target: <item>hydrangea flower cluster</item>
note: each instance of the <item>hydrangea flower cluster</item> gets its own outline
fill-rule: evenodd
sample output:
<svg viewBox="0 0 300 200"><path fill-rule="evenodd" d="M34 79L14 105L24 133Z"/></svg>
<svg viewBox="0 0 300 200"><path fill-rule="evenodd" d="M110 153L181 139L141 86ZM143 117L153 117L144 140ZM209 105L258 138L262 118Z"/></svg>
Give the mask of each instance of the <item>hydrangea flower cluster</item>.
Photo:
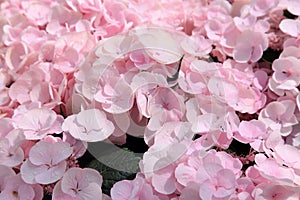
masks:
<svg viewBox="0 0 300 200"><path fill-rule="evenodd" d="M47 194L51 194L53 200L125 200L129 199L162 200L204 200L299 199L300 195L300 22L299 0L130 0L7 0L0 3L0 199L7 200L19 199L40 200ZM120 145L126 144L127 136L142 137L148 147L139 164L139 171L133 180L122 180L114 184L108 195L102 192L103 177L97 170L80 166L77 160L87 152L89 143L102 141ZM236 143L247 145L251 151L241 156L232 150Z"/></svg>

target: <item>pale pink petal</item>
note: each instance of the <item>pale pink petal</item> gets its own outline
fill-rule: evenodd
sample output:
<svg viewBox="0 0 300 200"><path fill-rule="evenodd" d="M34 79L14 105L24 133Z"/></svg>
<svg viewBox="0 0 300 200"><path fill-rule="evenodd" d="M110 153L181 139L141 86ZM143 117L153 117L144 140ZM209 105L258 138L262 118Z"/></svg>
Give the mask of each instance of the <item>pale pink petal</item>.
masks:
<svg viewBox="0 0 300 200"><path fill-rule="evenodd" d="M300 12L298 8L299 8L300 4L300 2L297 0L288 0L287 3L287 7L288 11L295 15L300 16Z"/></svg>
<svg viewBox="0 0 300 200"><path fill-rule="evenodd" d="M46 169L41 173L35 175L35 179L37 183L46 184L54 183L55 182L59 180L63 175L66 169L67 163L64 161L54 166L51 166Z"/></svg>
<svg viewBox="0 0 300 200"><path fill-rule="evenodd" d="M65 193L61 190L61 181L60 181L56 183L54 189L53 188L52 200L81 200L83 199L79 197L75 197Z"/></svg>
<svg viewBox="0 0 300 200"><path fill-rule="evenodd" d="M187 186L189 182L193 182L196 181L196 170L193 168L189 166L183 165L182 163L180 164L179 164L175 171L175 176L178 182L184 186Z"/></svg>
<svg viewBox="0 0 300 200"><path fill-rule="evenodd" d="M286 33L294 37L297 37L299 35L300 31L300 23L299 19L298 21L291 19L284 19L284 21L283 19L279 25L280 29L285 33Z"/></svg>
<svg viewBox="0 0 300 200"><path fill-rule="evenodd" d="M0 165L0 188L3 188L5 183L5 177L7 177L15 175L15 173L13 169L9 167L2 165Z"/></svg>
<svg viewBox="0 0 300 200"><path fill-rule="evenodd" d="M64 142L51 143L47 142L39 141L41 142L36 143L31 149L29 153L29 159L32 163L36 165L51 164L55 165L69 157L72 153L72 150L69 144Z"/></svg>
<svg viewBox="0 0 300 200"><path fill-rule="evenodd" d="M196 183L191 183L181 191L181 194L179 199L182 200L191 199L195 199L195 200L200 198L199 195L199 185Z"/></svg>
<svg viewBox="0 0 300 200"><path fill-rule="evenodd" d="M99 200L102 199L102 189L101 191L102 178L100 174L95 170L94 169L90 169L70 168L65 174L62 179L61 184L61 190L65 193L75 197L80 197L84 199L95 199Z"/></svg>
<svg viewBox="0 0 300 200"><path fill-rule="evenodd" d="M102 200L102 193L101 186L97 185L99 184L94 183L90 183L88 187L85 188L78 192L77 196L84 199L89 200Z"/></svg>
<svg viewBox="0 0 300 200"><path fill-rule="evenodd" d="M249 61L251 57L252 51L253 51L251 47L247 44L239 44L234 50L233 54L233 58L237 61L243 63L245 63Z"/></svg>
<svg viewBox="0 0 300 200"><path fill-rule="evenodd" d="M43 173L47 170L47 166L38 166L34 165L28 160L26 160L22 165L20 170L22 178L26 183L33 184L37 183L35 179L35 176L38 174Z"/></svg>
<svg viewBox="0 0 300 200"><path fill-rule="evenodd" d="M215 191L215 189L213 185L212 185L207 181L200 185L199 194L199 195L201 198L201 199L205 200L203 199L207 200L211 200L213 199L213 195Z"/></svg>
<svg viewBox="0 0 300 200"><path fill-rule="evenodd" d="M116 183L115 183L111 190L110 194L113 200L126 200L130 197L133 187L130 181L124 180Z"/></svg>
<svg viewBox="0 0 300 200"><path fill-rule="evenodd" d="M170 171L170 172L162 174L154 174L152 178L152 184L156 191L157 191L163 194L172 194L176 189L175 182L175 178L173 174L174 173Z"/></svg>

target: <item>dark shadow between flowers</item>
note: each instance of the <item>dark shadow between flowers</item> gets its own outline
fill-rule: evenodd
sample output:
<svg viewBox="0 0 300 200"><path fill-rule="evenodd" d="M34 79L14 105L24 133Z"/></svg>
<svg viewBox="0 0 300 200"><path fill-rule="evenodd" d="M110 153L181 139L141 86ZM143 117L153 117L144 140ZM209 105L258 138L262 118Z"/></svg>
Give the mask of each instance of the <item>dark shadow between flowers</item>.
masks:
<svg viewBox="0 0 300 200"><path fill-rule="evenodd" d="M110 190L115 183L122 180L131 180L135 178L136 174L139 170L139 162L142 158L142 154L147 151L148 147L145 143L143 138L134 137L127 134L126 143L123 145L116 145L103 142L89 143L89 147L85 154L80 158L78 160L79 165L83 168L87 167L92 168L100 172L103 178L102 190L104 194L110 195ZM121 170L119 166L125 169Z"/></svg>

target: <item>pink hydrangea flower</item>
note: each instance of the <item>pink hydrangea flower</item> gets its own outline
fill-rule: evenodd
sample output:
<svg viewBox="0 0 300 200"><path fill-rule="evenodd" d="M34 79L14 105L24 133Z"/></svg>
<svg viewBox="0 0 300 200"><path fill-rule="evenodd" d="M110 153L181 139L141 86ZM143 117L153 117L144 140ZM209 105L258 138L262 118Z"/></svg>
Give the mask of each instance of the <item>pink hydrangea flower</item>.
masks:
<svg viewBox="0 0 300 200"><path fill-rule="evenodd" d="M234 136L234 138L241 142L247 144L248 142L251 146L253 148L257 151L263 151L263 142L266 138L268 136L267 131L267 129L264 123L258 120L252 120L248 121L242 121L239 125L239 130Z"/></svg>
<svg viewBox="0 0 300 200"><path fill-rule="evenodd" d="M267 127L274 131L275 131L283 136L286 136L290 134L292 130L292 126L298 123L298 121L294 113L296 106L294 102L290 100L283 100L281 101L275 101L270 103L260 112L259 116L259 120L263 122Z"/></svg>
<svg viewBox="0 0 300 200"><path fill-rule="evenodd" d="M298 170L300 169L300 162L297 158L299 157L300 153L300 152L296 147L286 144L280 144L282 145L277 145L274 149L274 156L277 161L284 164L293 169Z"/></svg>
<svg viewBox="0 0 300 200"><path fill-rule="evenodd" d="M260 153L261 154L256 154L255 159L256 166L253 166L257 169L261 176L273 182L275 182L287 185L291 185L298 182L295 176L293 169L286 167L279 163L273 158L268 158L264 155Z"/></svg>
<svg viewBox="0 0 300 200"><path fill-rule="evenodd" d="M18 130L11 130L6 136L2 138L0 136L0 162L4 165L10 167L14 167L18 165L23 162L24 157L24 153L21 147L21 146L25 139L25 137L22 131Z"/></svg>
<svg viewBox="0 0 300 200"><path fill-rule="evenodd" d="M242 63L253 62L257 62L262 56L263 52L267 49L268 45L268 41L266 37L266 36L259 32L256 32L248 30L243 32L238 36L236 43L236 45L233 52L233 58L238 62Z"/></svg>
<svg viewBox="0 0 300 200"><path fill-rule="evenodd" d="M138 174L135 179L131 181L125 180L115 183L111 190L111 194L112 200L118 200L137 199L154 200L158 200L159 198L155 195L154 194L151 184L148 183L141 174Z"/></svg>
<svg viewBox="0 0 300 200"><path fill-rule="evenodd" d="M83 156L86 151L87 147L87 142L79 140L76 139L72 137L69 133L65 132L64 131L62 141L66 142L70 144L73 150L73 152L71 156L72 157L76 159L82 156Z"/></svg>
<svg viewBox="0 0 300 200"><path fill-rule="evenodd" d="M254 74L247 73L243 73L236 70L238 69L219 68L218 73L211 77L208 82L208 89L211 94L221 101L225 101L228 105L234 109L243 113L247 112L250 113L256 113L259 109L263 107L266 102L266 97L258 88L254 87L253 83L255 79L254 78Z"/></svg>
<svg viewBox="0 0 300 200"><path fill-rule="evenodd" d="M131 53L130 53L129 57L130 59L133 63L135 67L141 70L146 70L152 67L155 63L150 57L145 50L138 50Z"/></svg>
<svg viewBox="0 0 300 200"><path fill-rule="evenodd" d="M121 77L117 77L120 75L116 75L118 76L114 78L110 78L110 82L103 76L101 80L102 84L101 85L101 89L96 93L94 97L96 101L102 103L103 109L108 112L113 114L117 114L126 112L132 108L133 104L133 93L131 88L127 82Z"/></svg>
<svg viewBox="0 0 300 200"><path fill-rule="evenodd" d="M197 173L197 178L200 188L199 192L199 196L203 199L223 198L228 197L232 194L235 190L236 185L235 176L232 171L231 171L227 169L223 169L220 165L209 163L204 163L204 164L203 168L199 169Z"/></svg>
<svg viewBox="0 0 300 200"><path fill-rule="evenodd" d="M16 174L13 169L7 166L1 165L0 166L0 170L1 168L0 173L0 193L2 190L3 187L4 189L5 183L6 178L11 176L16 175Z"/></svg>
<svg viewBox="0 0 300 200"><path fill-rule="evenodd" d="M234 198L232 199L236 198L237 199L241 199L248 200L252 199L252 193L255 187L254 184L250 178L246 177L242 177L238 179L237 182L236 194L231 196Z"/></svg>
<svg viewBox="0 0 300 200"><path fill-rule="evenodd" d="M21 5L24 11L24 14L37 25L41 26L45 25L48 21L52 12L51 11L51 6L47 3L43 1L39 2L31 1L22 2Z"/></svg>
<svg viewBox="0 0 300 200"><path fill-rule="evenodd" d="M202 57L210 53L212 49L212 43L210 40L206 39L203 37L192 37L188 38L185 38L180 44L182 49L186 52L191 55L196 56ZM214 38L212 35L211 38L214 39ZM212 34L213 36L213 33Z"/></svg>
<svg viewBox="0 0 300 200"><path fill-rule="evenodd" d="M0 198L4 200L16 200L23 199L42 200L43 198L43 190L41 186L37 184L31 185L33 184L28 184L23 181L21 177L21 174L16 174L18 175L14 175L6 176L4 179L4 183L2 187L1 186Z"/></svg>
<svg viewBox="0 0 300 200"><path fill-rule="evenodd" d="M270 183L266 184L261 184L256 187L253 192L253 197L258 200L269 199L287 200L291 200L296 199L299 197L299 192L297 192L295 188L287 186L275 184L271 184Z"/></svg>
<svg viewBox="0 0 300 200"><path fill-rule="evenodd" d="M14 117L14 127L23 131L25 136L27 140L34 140L41 139L47 135L48 134L58 133L62 132L61 125L62 127L63 117L59 115L58 115L53 111L48 109L40 108L36 108L25 112L27 113L20 114Z"/></svg>
<svg viewBox="0 0 300 200"><path fill-rule="evenodd" d="M159 199L163 200L222 199L289 199L299 199L300 171L299 153L300 135L300 97L299 93L300 39L299 0L171 0L68 0L64 1L42 0L0 0L0 117L0 199L42 199L43 192L51 192L56 182L52 199L57 200ZM142 136L149 147L140 163L140 172L132 182L125 180L115 184L111 191L111 198L101 193L102 177L93 169L71 168L78 166L77 159L85 154L87 142L108 140L119 145L125 144L127 134L137 137ZM251 147L249 155L238 156L239 151L226 154L225 149L230 148L234 139ZM286 15L286 10L293 15Z"/></svg>
<svg viewBox="0 0 300 200"><path fill-rule="evenodd" d="M53 200L58 200L62 199L69 200L73 199L77 200L81 199L90 200L102 200L102 192L101 188L102 184L102 177L96 170L88 168L81 169L79 168L70 168L63 176L63 178L55 185L53 193Z"/></svg>
<svg viewBox="0 0 300 200"><path fill-rule="evenodd" d="M115 128L112 122L108 120L105 113L97 109L90 109L88 110L84 110L76 114L67 117L63 123L62 128L64 131L68 131L74 138L81 140L90 142L95 141L100 141L104 140L110 136L113 132Z"/></svg>
<svg viewBox="0 0 300 200"><path fill-rule="evenodd" d="M34 145L31 149L29 153L29 158L25 161L21 167L21 174L22 178L26 183L33 184L37 183L44 184L48 184L53 183L57 181L64 175L67 165L65 160L72 154L72 149L68 143L64 142L56 142L52 143L44 141L40 141Z"/></svg>
<svg viewBox="0 0 300 200"><path fill-rule="evenodd" d="M33 102L35 103L39 103L43 104L43 107L53 108L55 106L59 104L60 100L58 90L50 83L43 80L43 79L47 79L47 73L54 75L52 70L46 70L50 68L48 63L39 63L33 66L31 71L29 70L22 74L12 85L9 89L9 95L12 100L16 101L21 104ZM50 82L53 80L49 80Z"/></svg>
<svg viewBox="0 0 300 200"><path fill-rule="evenodd" d="M30 50L29 50L27 45L21 42L16 42L7 49L5 56L5 60L8 68L9 68L12 70L18 71L19 70L25 65L25 62L23 62L27 59L19 59L22 57L26 57L27 54L29 54Z"/></svg>
<svg viewBox="0 0 300 200"><path fill-rule="evenodd" d="M291 57L286 57L277 59L273 62L272 67L274 71L272 78L278 85L277 89L291 90L295 89L300 83L300 77L299 79L300 71L298 67L300 63L300 60L294 57L289 56Z"/></svg>
<svg viewBox="0 0 300 200"><path fill-rule="evenodd" d="M183 118L185 110L184 107L183 98L174 91L168 88L161 87L157 87L159 88L155 89L151 96L149 96L148 105L148 109L150 117L150 120L147 127L151 130L156 130L160 128L164 123L172 121L179 121Z"/></svg>
<svg viewBox="0 0 300 200"><path fill-rule="evenodd" d="M183 184L185 187L182 192L183 197L185 197L181 199L189 198L193 197L195 199L208 199L229 198L234 192L236 188L236 177L240 177L234 173L231 169L234 165L231 167L229 163L233 162L232 158L223 163L224 164L219 163L221 160L212 153L208 153L207 155L202 158L192 157L189 158L187 164L181 164L176 168L175 175L180 184ZM227 166L228 168L223 167Z"/></svg>
<svg viewBox="0 0 300 200"><path fill-rule="evenodd" d="M94 12L98 12L102 11L103 7L102 2L100 2L96 0L83 1L81 0L66 0L67 4L74 10L78 12L79 11L83 13L89 13L89 14Z"/></svg>
<svg viewBox="0 0 300 200"><path fill-rule="evenodd" d="M207 86L208 78L209 77L218 70L217 65L218 64L213 63L209 63L205 61L201 60L194 60L190 63L187 61L183 60L182 66L181 69L178 80L178 83L181 89L186 92L192 94L207 94L208 90Z"/></svg>

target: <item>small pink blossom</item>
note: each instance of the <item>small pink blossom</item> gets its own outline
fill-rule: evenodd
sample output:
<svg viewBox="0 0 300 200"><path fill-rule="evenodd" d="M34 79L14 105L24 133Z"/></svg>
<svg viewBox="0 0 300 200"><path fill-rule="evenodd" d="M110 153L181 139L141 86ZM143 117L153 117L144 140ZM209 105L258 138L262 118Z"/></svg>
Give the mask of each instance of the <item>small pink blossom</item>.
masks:
<svg viewBox="0 0 300 200"><path fill-rule="evenodd" d="M10 167L14 167L18 165L23 162L24 157L24 153L21 147L21 146L25 139L25 137L22 131L18 130L14 130L10 132L3 138L0 137L0 162L4 165Z"/></svg>
<svg viewBox="0 0 300 200"><path fill-rule="evenodd" d="M140 51L135 51L131 53L130 53L129 57L132 62L134 63L135 67L136 67L141 70L146 70L152 67L155 63L155 62L151 60L151 59L145 50L138 50Z"/></svg>
<svg viewBox="0 0 300 200"><path fill-rule="evenodd" d="M266 36L259 32L256 32L248 30L243 32L238 36L236 43L236 45L233 52L233 58L238 62L242 63L253 62L257 62L262 56L263 52L267 49L268 45L268 41L266 37Z"/></svg>
<svg viewBox="0 0 300 200"><path fill-rule="evenodd" d="M90 0L86 1L78 0L66 0L67 4L74 10L78 12L79 11L83 13L87 13L100 12L102 11L102 3L96 0Z"/></svg>
<svg viewBox="0 0 300 200"><path fill-rule="evenodd" d="M11 200L27 199L38 200L42 200L43 196L43 190L41 186L37 184L31 185L33 184L28 184L23 181L20 174L16 174L18 175L14 175L6 176L4 179L4 184L1 188L0 198L4 200L8 199Z"/></svg>
<svg viewBox="0 0 300 200"><path fill-rule="evenodd" d="M64 174L62 179L55 185L53 193L53 200L57 200L64 199L69 200L73 199L80 200L78 199L93 200L102 200L102 193L101 186L103 181L101 176L96 170L88 168L81 169L79 168L71 168Z"/></svg>
<svg viewBox="0 0 300 200"><path fill-rule="evenodd" d="M22 2L21 5L24 11L25 11L25 15L31 20L37 24L35 25L37 25L41 26L46 24L49 21L51 12L51 8L48 3L41 1L25 1L27 2Z"/></svg>
<svg viewBox="0 0 300 200"><path fill-rule="evenodd" d="M294 113L296 106L294 102L290 100L284 100L282 101L277 101L269 103L266 107L266 108L261 111L259 115L259 120L263 122L266 126L274 131L276 131L283 136L286 136L290 134L292 130L292 126L298 123L298 121Z"/></svg>
<svg viewBox="0 0 300 200"><path fill-rule="evenodd" d="M103 109L108 112L114 114L118 114L126 112L132 108L133 104L133 93L131 88L128 83L123 79L125 78L110 78L110 81L107 81L103 76L101 80L103 84L101 88L95 95L95 100L101 103L102 103Z"/></svg>
<svg viewBox="0 0 300 200"><path fill-rule="evenodd" d="M254 189L253 194L254 198L259 200L270 199L287 200L291 200L296 199L299 197L299 193L292 187L284 186L285 185L269 184L260 184Z"/></svg>
<svg viewBox="0 0 300 200"><path fill-rule="evenodd" d="M178 94L174 91L168 88L162 87L158 87L149 98L148 103L148 109L150 117L150 120L148 124L148 128L151 130L156 130L161 127L164 123L174 121L179 121L183 118L184 114L184 107L183 98Z"/></svg>
<svg viewBox="0 0 300 200"><path fill-rule="evenodd" d="M182 90L188 93L193 94L207 94L208 90L207 86L208 78L211 74L216 72L218 68L216 64L214 63L209 63L205 61L201 60L194 60L190 63L187 61L183 60L182 67L179 75L178 82L179 85Z"/></svg>
<svg viewBox="0 0 300 200"><path fill-rule="evenodd" d="M112 200L125 200L130 199L134 200L137 199L154 200L158 200L157 196L152 193L154 193L152 187L149 183L147 183L143 176L138 174L135 179L131 181L125 180L115 183L111 190L111 194Z"/></svg>
<svg viewBox="0 0 300 200"><path fill-rule="evenodd" d="M182 49L191 55L202 57L210 53L212 49L212 43L210 40L206 39L203 37L193 37L189 38L185 38L180 44ZM210 39L215 39L212 32L212 35Z"/></svg>
<svg viewBox="0 0 300 200"><path fill-rule="evenodd" d="M10 177L16 175L16 174L12 168L2 165L0 165L0 170L1 168L0 173L0 193L5 186L5 180L8 178L6 177Z"/></svg>
<svg viewBox="0 0 300 200"><path fill-rule="evenodd" d="M258 120L253 120L249 121L242 121L239 125L239 131L235 134L234 138L243 143L250 143L251 147L255 149L257 151L263 151L262 144L263 146L263 140L265 140L268 135L267 136L267 131L266 127L264 123Z"/></svg>
<svg viewBox="0 0 300 200"><path fill-rule="evenodd" d="M48 184L53 183L57 181L62 177L65 172L66 168L66 160L72 153L72 149L68 143L62 142L58 142L52 143L44 141L40 141L34 145L31 149L29 153L29 158L25 161L21 167L21 172L22 178L26 183L33 184L37 183L44 184Z"/></svg>
<svg viewBox="0 0 300 200"><path fill-rule="evenodd" d="M65 132L64 131L62 141L66 142L70 144L73 150L73 152L71 156L72 157L76 159L82 156L83 156L87 149L87 142L86 142L79 140L76 139L72 137L69 133Z"/></svg>
<svg viewBox="0 0 300 200"><path fill-rule="evenodd" d="M8 48L6 52L5 59L7 66L12 70L18 71L19 70L23 67L25 63L25 59L21 59L22 57L26 57L26 53L27 55L30 51L27 45L21 42L16 42Z"/></svg>
<svg viewBox="0 0 300 200"><path fill-rule="evenodd" d="M204 163L204 164L203 168L200 168L197 173L197 181L199 184L199 194L200 198L204 199L208 199L208 200L216 198L228 198L235 191L236 183L235 177L231 170L227 170L229 169L224 169L219 165L211 163Z"/></svg>
<svg viewBox="0 0 300 200"><path fill-rule="evenodd" d="M292 169L282 165L282 164L275 162L277 161L273 158L268 158L264 155L262 154L256 154L255 159L255 161L256 165L254 166L263 177L274 182L291 185L292 184L296 181L295 177L294 172Z"/></svg>
<svg viewBox="0 0 300 200"><path fill-rule="evenodd" d="M8 93L11 99L21 104L34 102L35 103L41 103L45 107L52 108L59 104L60 100L59 94L57 89L55 88L56 84L49 83L47 79L52 72L53 75L53 70L47 70L50 64L44 63L38 63L33 67L29 70L22 74L11 86Z"/></svg>
<svg viewBox="0 0 300 200"><path fill-rule="evenodd" d="M290 167L294 169L299 170L300 168L300 162L297 158L299 157L300 153L300 152L296 147L286 144L280 144L282 145L277 145L274 149L274 156L278 162L281 162Z"/></svg>
<svg viewBox="0 0 300 200"><path fill-rule="evenodd" d="M20 114L14 117L14 127L23 130L25 135L26 139L34 140L41 139L47 135L48 134L58 133L63 132L61 128L63 119L62 116L58 115L53 111L48 109L41 108L38 108L30 110L24 114Z"/></svg>
<svg viewBox="0 0 300 200"><path fill-rule="evenodd" d="M67 117L63 123L62 128L64 131L68 131L74 138L81 140L90 142L95 141L101 141L109 137L113 132L115 128L112 122L108 120L104 112L101 111L97 109L88 109L90 110L85 110L78 113L79 114L72 115Z"/></svg>
<svg viewBox="0 0 300 200"><path fill-rule="evenodd" d="M300 72L299 68L300 60L294 57L283 57L285 58L280 58L274 61L272 67L274 71L272 78L278 85L277 89L278 88L280 89L291 90L297 87L300 83L300 77L299 79Z"/></svg>

